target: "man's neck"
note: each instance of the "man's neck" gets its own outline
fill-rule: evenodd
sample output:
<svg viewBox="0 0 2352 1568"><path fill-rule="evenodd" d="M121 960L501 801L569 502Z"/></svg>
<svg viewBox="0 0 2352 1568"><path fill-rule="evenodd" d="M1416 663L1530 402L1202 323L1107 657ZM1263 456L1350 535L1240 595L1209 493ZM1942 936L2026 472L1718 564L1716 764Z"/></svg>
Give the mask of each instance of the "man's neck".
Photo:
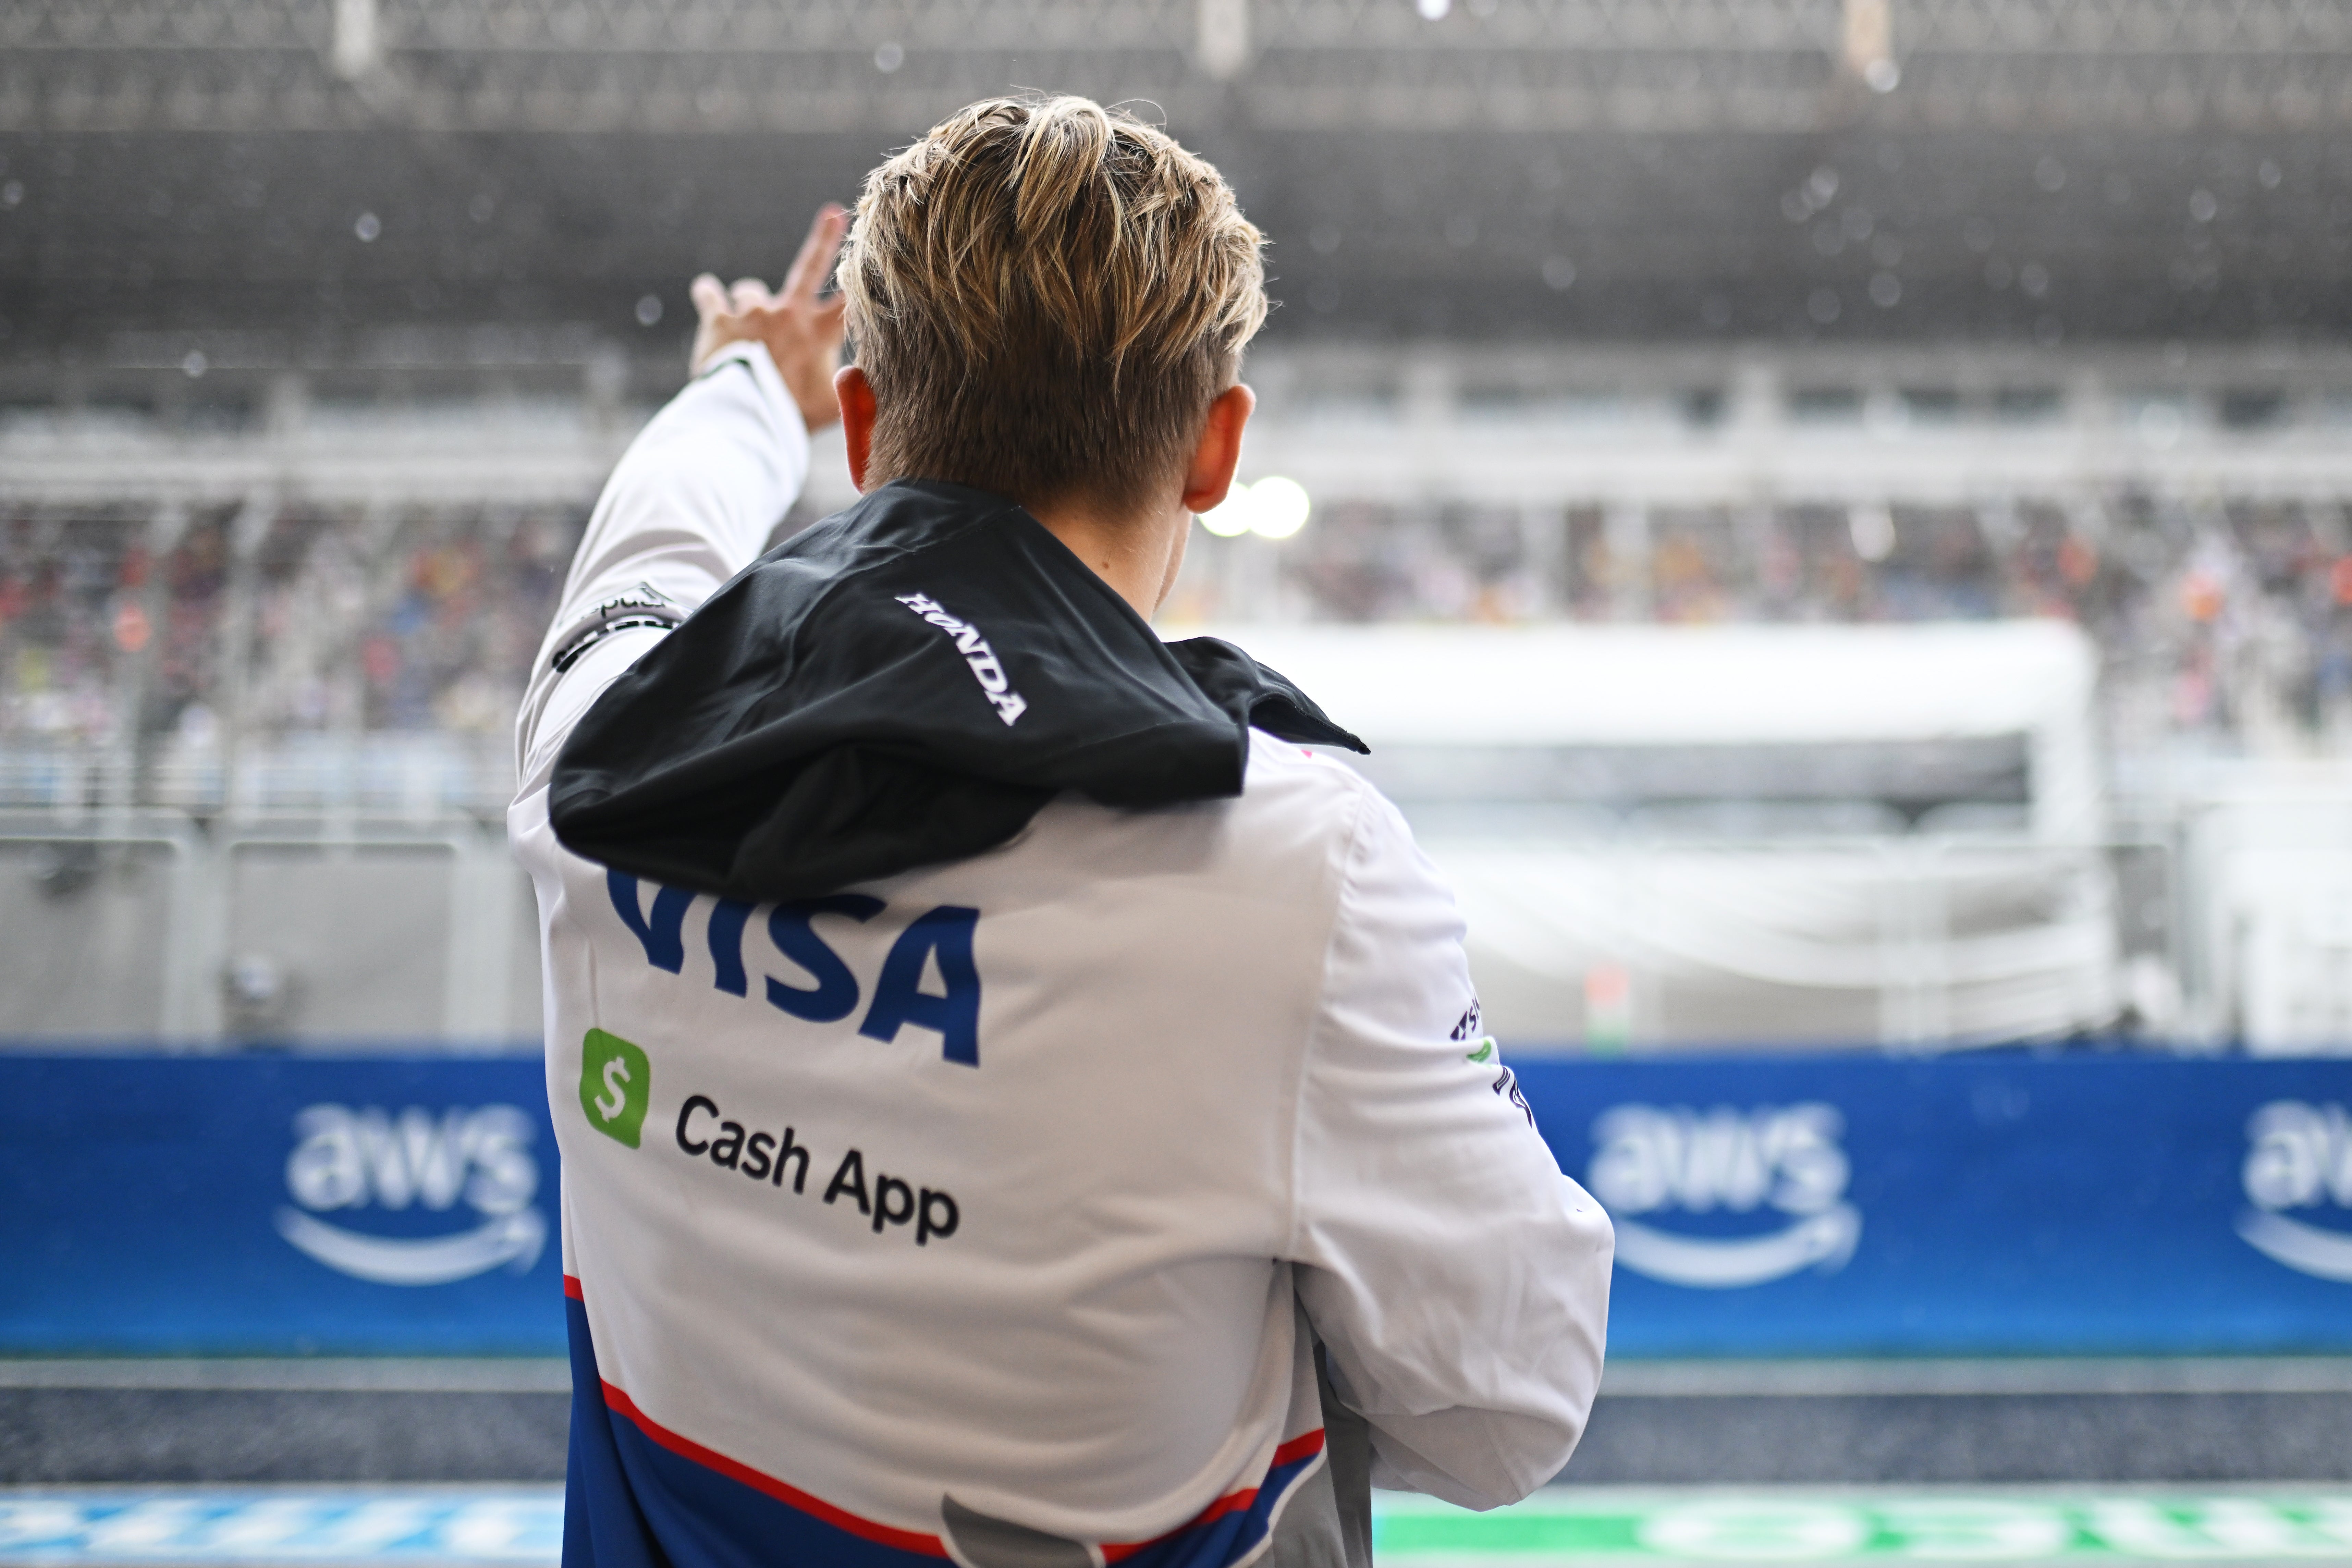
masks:
<svg viewBox="0 0 2352 1568"><path fill-rule="evenodd" d="M1149 621L1173 584L1191 527L1191 514L1177 505L1139 517L1107 518L1081 502L1027 506L1029 512Z"/></svg>

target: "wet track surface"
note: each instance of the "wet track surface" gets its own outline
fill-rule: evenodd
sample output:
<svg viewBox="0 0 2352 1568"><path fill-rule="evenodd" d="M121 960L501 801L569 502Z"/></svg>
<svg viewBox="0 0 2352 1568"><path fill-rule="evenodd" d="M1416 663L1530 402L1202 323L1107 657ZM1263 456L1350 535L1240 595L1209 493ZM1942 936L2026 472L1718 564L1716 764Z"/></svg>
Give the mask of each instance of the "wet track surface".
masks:
<svg viewBox="0 0 2352 1568"><path fill-rule="evenodd" d="M1627 1363L1612 1366L1585 1439L1563 1482L1571 1485L1956 1485L2352 1482L2352 1369L2337 1360L2249 1359L2239 1361L1948 1363ZM569 1415L568 1374L562 1363L533 1361L0 1363L0 1484L523 1482L562 1479Z"/></svg>

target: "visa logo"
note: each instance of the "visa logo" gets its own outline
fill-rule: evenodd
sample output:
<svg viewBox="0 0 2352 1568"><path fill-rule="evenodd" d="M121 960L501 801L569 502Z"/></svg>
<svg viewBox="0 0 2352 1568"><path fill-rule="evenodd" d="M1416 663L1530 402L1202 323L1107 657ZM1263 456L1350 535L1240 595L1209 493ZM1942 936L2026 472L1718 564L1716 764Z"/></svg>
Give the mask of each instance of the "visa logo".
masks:
<svg viewBox="0 0 2352 1568"><path fill-rule="evenodd" d="M752 967L760 969L761 994L768 1005L805 1022L830 1023L847 1018L866 1002L858 1034L888 1043L908 1026L939 1033L945 1060L976 1068L982 986L973 954L979 910L968 907L940 904L916 917L896 939L872 984L870 1000L858 978L826 940L819 922L867 922L886 910L886 901L865 894L841 893L770 905L761 928L777 963L762 953L746 956L747 931L761 906L741 900L716 899L705 930L717 990L749 999ZM608 868L607 886L613 906L654 967L680 974L685 963L686 917L699 895L656 883L649 909L638 878ZM927 970L935 966L944 988L937 994L921 989Z"/></svg>

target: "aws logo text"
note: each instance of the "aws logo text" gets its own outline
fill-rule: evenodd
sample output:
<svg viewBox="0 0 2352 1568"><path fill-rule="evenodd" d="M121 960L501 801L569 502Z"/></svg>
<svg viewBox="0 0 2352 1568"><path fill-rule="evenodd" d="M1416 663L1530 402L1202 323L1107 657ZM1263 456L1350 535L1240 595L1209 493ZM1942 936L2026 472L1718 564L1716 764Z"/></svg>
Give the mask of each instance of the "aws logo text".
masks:
<svg viewBox="0 0 2352 1568"><path fill-rule="evenodd" d="M2278 1100L2262 1106L2250 1120L2247 1130L2249 1145L2241 1177L2250 1207L2240 1215L2236 1228L2244 1240L2277 1263L2315 1278L2352 1283L2352 1230L2312 1223L2285 1211L2352 1211L2352 1117L2343 1104Z"/></svg>
<svg viewBox="0 0 2352 1568"><path fill-rule="evenodd" d="M504 1267L524 1272L537 1260L547 1235L546 1219L533 1204L541 1175L531 1151L537 1125L522 1109L509 1105L450 1108L438 1115L414 1105L394 1114L382 1108L319 1104L307 1107L295 1119L296 1145L286 1163L286 1185L297 1206L280 1206L276 1227L289 1244L331 1269L373 1283L410 1286L443 1285ZM375 1211L446 1213L461 1204L475 1215L469 1228L423 1235L386 1235L330 1222L320 1215Z"/></svg>
<svg viewBox="0 0 2352 1568"><path fill-rule="evenodd" d="M705 932L718 991L749 998L752 965L761 968L761 991L768 1005L813 1024L837 1022L856 1012L863 996L859 980L817 929L820 919L865 923L886 910L886 901L866 894L842 893L773 905L763 922L767 942L782 963L781 974L767 973L764 959L745 957L746 931L758 906L741 900L718 899L709 911ZM940 1035L944 1060L977 1068L981 983L973 954L978 910L941 904L918 916L901 932L884 959L857 1033L887 1043L908 1025ZM606 878L613 906L654 967L682 974L685 959L685 922L698 894L656 884L650 911L643 905L638 879L611 869ZM938 993L921 989L927 970L935 967L943 989Z"/></svg>
<svg viewBox="0 0 2352 1568"><path fill-rule="evenodd" d="M1834 1271L1850 1258L1861 1236L1861 1213L1844 1199L1851 1166L1840 1145L1843 1120L1829 1104L1807 1103L1751 1110L1619 1105L1596 1121L1586 1184L1610 1212L1617 1232L1616 1261L1637 1273L1682 1286L1719 1289L1758 1285L1812 1268ZM1786 1223L1764 1234L1700 1234L1648 1224L1648 1217L1674 1212L1701 1215L1719 1209L1738 1216L1767 1210L1786 1217Z"/></svg>

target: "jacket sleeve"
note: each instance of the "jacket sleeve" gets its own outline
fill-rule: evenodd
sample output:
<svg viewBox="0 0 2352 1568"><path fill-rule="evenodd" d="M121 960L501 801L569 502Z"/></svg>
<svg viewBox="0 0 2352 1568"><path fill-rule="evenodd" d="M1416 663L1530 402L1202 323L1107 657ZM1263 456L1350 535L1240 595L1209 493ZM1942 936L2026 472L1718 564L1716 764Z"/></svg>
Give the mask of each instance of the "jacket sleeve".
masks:
<svg viewBox="0 0 2352 1568"><path fill-rule="evenodd" d="M570 729L608 684L756 556L801 489L809 468L809 437L768 353L758 343L736 342L727 345L635 437L605 483L567 575L552 624L535 660L518 724L518 777L525 793L551 763Z"/></svg>
<svg viewBox="0 0 2352 1568"><path fill-rule="evenodd" d="M1325 991L1300 1082L1292 1253L1299 1297L1328 1352L1335 1390L1371 1427L1374 1482L1482 1510L1517 1500L1558 1474L1577 1445L1600 1382L1612 1247L1612 1226L1596 1202L1559 1170L1497 1052L1478 1038L1459 914L1393 806L1367 789L1343 874L1324 975Z"/></svg>

